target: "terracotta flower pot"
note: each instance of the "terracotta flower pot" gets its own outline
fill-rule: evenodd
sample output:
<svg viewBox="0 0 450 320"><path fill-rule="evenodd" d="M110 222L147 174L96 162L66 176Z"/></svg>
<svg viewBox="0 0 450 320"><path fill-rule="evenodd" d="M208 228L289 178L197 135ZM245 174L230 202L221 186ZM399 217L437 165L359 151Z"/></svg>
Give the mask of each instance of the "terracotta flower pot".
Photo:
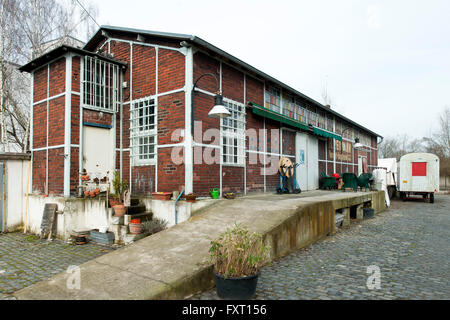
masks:
<svg viewBox="0 0 450 320"><path fill-rule="evenodd" d="M170 192L153 192L152 195L154 200L168 200L172 197L172 193Z"/></svg>
<svg viewBox="0 0 450 320"><path fill-rule="evenodd" d="M90 191L90 197L93 198L97 195L96 194L95 191Z"/></svg>
<svg viewBox="0 0 450 320"><path fill-rule="evenodd" d="M187 194L185 197L187 202L195 202L196 198L196 195L192 194Z"/></svg>
<svg viewBox="0 0 450 320"><path fill-rule="evenodd" d="M139 234L143 232L143 225L140 223L129 223L129 229L131 234Z"/></svg>
<svg viewBox="0 0 450 320"><path fill-rule="evenodd" d="M116 217L120 217L124 215L126 211L126 209L124 205L122 204L118 204L113 206L114 212Z"/></svg>
<svg viewBox="0 0 450 320"><path fill-rule="evenodd" d="M110 206L113 207L116 205L117 205L121 204L120 200L116 198L110 198L109 201Z"/></svg>
<svg viewBox="0 0 450 320"><path fill-rule="evenodd" d="M91 196L90 195L90 192L87 190L84 191L84 196L87 197Z"/></svg>

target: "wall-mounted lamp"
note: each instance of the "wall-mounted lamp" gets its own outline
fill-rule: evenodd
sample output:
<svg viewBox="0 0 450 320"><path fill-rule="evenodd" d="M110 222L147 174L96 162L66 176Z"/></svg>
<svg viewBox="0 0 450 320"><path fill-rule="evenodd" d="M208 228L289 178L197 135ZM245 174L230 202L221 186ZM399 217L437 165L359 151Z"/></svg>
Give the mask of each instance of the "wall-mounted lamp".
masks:
<svg viewBox="0 0 450 320"><path fill-rule="evenodd" d="M217 78L214 74L210 73L205 73L198 77L193 86L191 94L191 132L193 135L194 129L194 99L195 89L199 80L205 76L209 76L213 77L216 81L217 86L215 98L215 103L213 108L209 111L208 116L214 118L225 118L231 116L231 114L223 104L223 98L219 90L219 82Z"/></svg>

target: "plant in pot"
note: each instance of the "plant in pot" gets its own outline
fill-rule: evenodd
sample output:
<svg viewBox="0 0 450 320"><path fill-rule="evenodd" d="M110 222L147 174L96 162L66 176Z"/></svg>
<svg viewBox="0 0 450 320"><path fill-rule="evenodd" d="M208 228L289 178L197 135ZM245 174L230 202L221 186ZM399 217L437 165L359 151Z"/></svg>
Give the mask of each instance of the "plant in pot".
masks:
<svg viewBox="0 0 450 320"><path fill-rule="evenodd" d="M196 198L196 195L192 193L190 193L186 195L185 194L185 198L187 202L195 202Z"/></svg>
<svg viewBox="0 0 450 320"><path fill-rule="evenodd" d="M266 257L268 247L263 244L262 236L257 233L252 233L244 226L235 223L232 229L229 228L216 239L211 242L211 246L209 251L216 283L216 288L218 296L223 299L251 299L255 293L259 274L259 267Z"/></svg>
<svg viewBox="0 0 450 320"><path fill-rule="evenodd" d="M122 180L120 177L120 173L121 172L117 171L114 174L114 178L112 182L115 193L116 194L111 194L110 204L112 208L113 208L115 213L114 215L119 217L124 215L126 210L125 206L123 203L123 198L124 194L128 189L128 184L127 180ZM112 199L112 204L111 202Z"/></svg>

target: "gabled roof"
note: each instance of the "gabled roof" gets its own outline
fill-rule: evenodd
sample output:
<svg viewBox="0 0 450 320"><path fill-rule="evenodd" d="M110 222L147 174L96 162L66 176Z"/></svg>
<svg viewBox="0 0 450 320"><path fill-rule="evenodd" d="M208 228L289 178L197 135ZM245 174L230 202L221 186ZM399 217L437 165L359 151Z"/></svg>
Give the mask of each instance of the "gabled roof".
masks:
<svg viewBox="0 0 450 320"><path fill-rule="evenodd" d="M121 61L107 57L103 55L82 49L74 47L67 45L62 45L44 54L24 65L19 68L20 72L30 72L51 61L69 52L73 52L82 55L96 57L99 59L117 64L121 66L127 66L127 64Z"/></svg>
<svg viewBox="0 0 450 320"><path fill-rule="evenodd" d="M84 49L88 50L92 50L98 42L107 37L107 35L105 35L108 31L146 36L156 37L173 40L186 41L195 45L211 51L239 65L243 68L265 79L278 85L294 94L298 95L323 111L330 113L343 120L375 136L382 137L382 136L370 130L324 105L309 97L289 86L252 66L239 59L202 39L194 35L174 33L154 31L139 29L102 25L90 40L85 45Z"/></svg>

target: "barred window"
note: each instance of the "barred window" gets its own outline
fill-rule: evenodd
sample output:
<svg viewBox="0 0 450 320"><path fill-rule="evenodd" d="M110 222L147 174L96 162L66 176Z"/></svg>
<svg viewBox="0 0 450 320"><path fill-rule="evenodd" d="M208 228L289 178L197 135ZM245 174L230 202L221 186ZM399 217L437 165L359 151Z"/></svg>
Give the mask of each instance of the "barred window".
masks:
<svg viewBox="0 0 450 320"><path fill-rule="evenodd" d="M82 76L83 96L83 106L94 109L104 111L116 111L117 109L118 96L119 92L119 67L116 65L93 57L85 56L84 60Z"/></svg>
<svg viewBox="0 0 450 320"><path fill-rule="evenodd" d="M146 98L137 100L132 103L131 116L131 126L130 131L131 153L133 164L137 165L154 164L156 147L156 109L157 107L154 98Z"/></svg>
<svg viewBox="0 0 450 320"><path fill-rule="evenodd" d="M221 127L222 151L222 163L226 165L244 165L245 157L245 108L243 104L224 99L224 105L230 112L232 116L221 119Z"/></svg>

